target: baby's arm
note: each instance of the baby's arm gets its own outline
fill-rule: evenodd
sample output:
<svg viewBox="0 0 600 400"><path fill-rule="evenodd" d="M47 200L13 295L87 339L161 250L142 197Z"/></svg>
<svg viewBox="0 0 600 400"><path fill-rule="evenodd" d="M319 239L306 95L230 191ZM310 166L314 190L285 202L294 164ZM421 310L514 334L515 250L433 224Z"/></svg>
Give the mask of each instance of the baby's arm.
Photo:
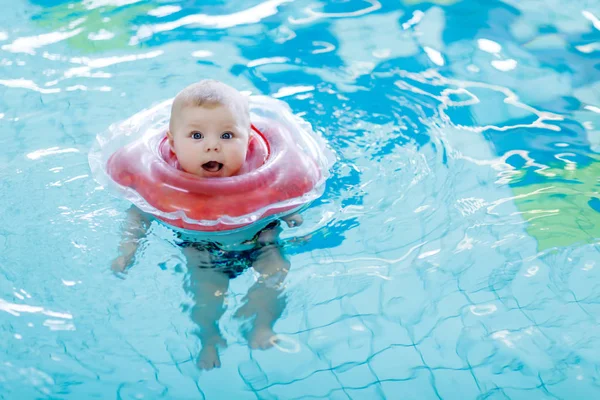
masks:
<svg viewBox="0 0 600 400"><path fill-rule="evenodd" d="M294 227L299 226L303 223L303 219L301 215L297 213L281 218L287 223L288 227Z"/></svg>
<svg viewBox="0 0 600 400"><path fill-rule="evenodd" d="M118 251L119 255L112 261L111 269L115 272L124 272L131 264L138 248L140 240L145 236L150 222L147 217L135 207L132 207L127 210L127 215L122 227L122 236Z"/></svg>

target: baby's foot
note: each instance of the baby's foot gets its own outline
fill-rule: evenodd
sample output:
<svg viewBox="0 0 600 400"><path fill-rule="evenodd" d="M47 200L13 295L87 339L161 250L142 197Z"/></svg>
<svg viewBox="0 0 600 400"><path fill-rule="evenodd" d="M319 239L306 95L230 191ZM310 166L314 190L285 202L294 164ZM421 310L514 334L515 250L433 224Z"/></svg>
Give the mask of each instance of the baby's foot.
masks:
<svg viewBox="0 0 600 400"><path fill-rule="evenodd" d="M214 368L220 368L221 364L217 348L215 345L207 345L203 346L200 352L197 363L199 368L203 370L211 370Z"/></svg>
<svg viewBox="0 0 600 400"><path fill-rule="evenodd" d="M256 326L249 332L248 337L248 344L250 348L254 349L258 349L265 350L270 348L274 346L277 342L277 337L273 330L268 326Z"/></svg>

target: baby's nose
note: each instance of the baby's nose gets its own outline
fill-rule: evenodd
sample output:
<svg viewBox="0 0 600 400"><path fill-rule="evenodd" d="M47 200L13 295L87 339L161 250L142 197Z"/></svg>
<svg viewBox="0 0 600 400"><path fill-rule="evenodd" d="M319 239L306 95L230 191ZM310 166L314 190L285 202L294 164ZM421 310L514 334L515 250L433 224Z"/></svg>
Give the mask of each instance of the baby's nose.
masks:
<svg viewBox="0 0 600 400"><path fill-rule="evenodd" d="M205 147L205 152L219 152L220 150L220 145L217 143L207 143Z"/></svg>

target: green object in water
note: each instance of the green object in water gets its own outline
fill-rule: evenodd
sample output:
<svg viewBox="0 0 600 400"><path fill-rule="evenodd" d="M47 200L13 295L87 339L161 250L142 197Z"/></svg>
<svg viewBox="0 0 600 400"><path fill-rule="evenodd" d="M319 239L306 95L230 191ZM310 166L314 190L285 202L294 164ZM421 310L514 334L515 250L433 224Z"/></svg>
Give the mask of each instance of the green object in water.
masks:
<svg viewBox="0 0 600 400"><path fill-rule="evenodd" d="M86 2L80 3L67 3L47 8L34 19L42 27L51 31L67 32L74 33L64 41L71 47L88 53L125 48L131 45L130 40L136 34L132 29L134 19L147 15L153 7L147 3L119 6L107 5L90 9Z"/></svg>
<svg viewBox="0 0 600 400"><path fill-rule="evenodd" d="M550 248L565 247L577 244L587 244L596 242L600 235L600 162L596 161L585 167L577 169L575 163L567 163L564 168L550 168L536 171L547 177L547 182L522 186L514 186L515 204L528 224L527 232L538 241L538 250L542 251Z"/></svg>

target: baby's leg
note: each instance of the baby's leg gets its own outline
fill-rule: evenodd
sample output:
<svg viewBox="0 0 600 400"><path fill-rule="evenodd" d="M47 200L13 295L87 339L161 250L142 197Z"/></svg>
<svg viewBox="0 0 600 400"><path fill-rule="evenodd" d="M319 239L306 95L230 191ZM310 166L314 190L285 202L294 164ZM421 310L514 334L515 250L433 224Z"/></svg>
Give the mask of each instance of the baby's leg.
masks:
<svg viewBox="0 0 600 400"><path fill-rule="evenodd" d="M205 250L198 250L191 247L182 249L187 259L189 276L188 289L194 299L194 304L191 311L191 317L194 323L198 325L198 334L202 347L198 360L199 367L208 370L221 366L217 346L224 346L225 342L220 333L218 322L224 311L224 298L228 288L229 279L226 275L212 267L210 254Z"/></svg>
<svg viewBox="0 0 600 400"><path fill-rule="evenodd" d="M241 307L235 315L239 317L250 318L254 317L253 326L247 336L250 348L266 349L272 346L276 339L273 327L276 321L281 315L285 306L285 300L280 297L283 287L283 282L290 268L290 262L283 257L280 246L274 243L278 233L275 229L264 231L258 239L269 243L260 249L259 253L252 266L260 275L259 279L249 290L245 298L246 304Z"/></svg>

